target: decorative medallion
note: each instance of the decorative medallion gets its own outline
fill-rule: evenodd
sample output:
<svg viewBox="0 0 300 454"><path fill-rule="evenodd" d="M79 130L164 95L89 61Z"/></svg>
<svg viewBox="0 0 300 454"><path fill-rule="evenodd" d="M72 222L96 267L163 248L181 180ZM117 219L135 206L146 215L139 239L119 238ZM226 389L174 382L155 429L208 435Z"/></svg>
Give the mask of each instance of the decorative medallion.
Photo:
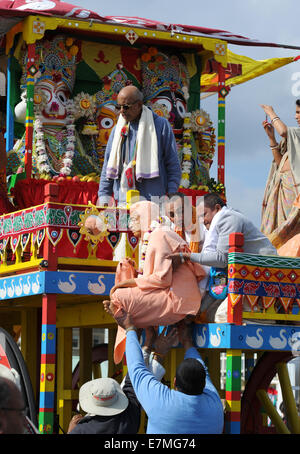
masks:
<svg viewBox="0 0 300 454"><path fill-rule="evenodd" d="M217 55L221 55L221 56L225 55L226 49L226 45L222 43L216 43L215 48L215 54Z"/></svg>
<svg viewBox="0 0 300 454"><path fill-rule="evenodd" d="M135 31L133 30L129 30L125 35L125 36L130 43L131 44L133 45L137 40L139 37Z"/></svg>
<svg viewBox="0 0 300 454"><path fill-rule="evenodd" d="M107 227L108 222L106 218L102 212L99 212L97 208L90 201L83 215L82 213L80 216L81 220L78 225L80 226L80 233L85 235L85 240L90 241L94 245L98 244L98 243L103 241L109 234Z"/></svg>

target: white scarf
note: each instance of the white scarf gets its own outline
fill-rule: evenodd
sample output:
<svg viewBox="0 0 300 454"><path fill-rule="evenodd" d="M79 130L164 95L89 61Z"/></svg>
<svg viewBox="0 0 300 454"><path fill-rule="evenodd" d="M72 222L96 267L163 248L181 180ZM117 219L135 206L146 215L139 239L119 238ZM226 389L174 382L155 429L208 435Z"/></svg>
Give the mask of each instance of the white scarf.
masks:
<svg viewBox="0 0 300 454"><path fill-rule="evenodd" d="M137 182L144 178L154 178L159 176L158 153L158 145L152 110L143 105L141 116L139 122L136 141L136 155L134 158L136 163L135 172L135 178ZM121 152L122 135L121 131L127 123L121 114L116 125L110 155L108 161L106 173L106 177L112 179L118 179L118 175ZM131 163L127 164L133 166L131 161Z"/></svg>

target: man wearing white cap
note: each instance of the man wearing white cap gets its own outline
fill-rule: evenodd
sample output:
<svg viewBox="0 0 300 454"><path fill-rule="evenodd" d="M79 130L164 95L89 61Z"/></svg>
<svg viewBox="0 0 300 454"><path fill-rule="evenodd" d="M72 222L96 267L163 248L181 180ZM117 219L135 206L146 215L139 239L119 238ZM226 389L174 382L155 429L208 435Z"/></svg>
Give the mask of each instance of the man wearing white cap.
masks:
<svg viewBox="0 0 300 454"><path fill-rule="evenodd" d="M68 434L135 434L138 432L140 423L140 412L141 406L136 396L128 374L127 374L122 385L112 378L101 378L92 380L82 385L79 391L79 402L81 409L87 414L83 417L82 415L75 415L71 421L68 430ZM146 331L146 336L143 349L143 356L149 370L155 374L156 378L160 381L165 372L161 359L169 350L175 341L174 334L171 332L166 335L164 330L159 336L150 326ZM155 343L155 352L152 351Z"/></svg>
<svg viewBox="0 0 300 454"><path fill-rule="evenodd" d="M88 414L84 417L77 415L72 419L69 428L68 433L73 434L99 434L103 433L110 434L134 434L138 432L140 419L140 405L137 400L128 376L122 390L119 383L115 380L111 378L101 378L90 381L84 384L79 391L79 400L81 409Z"/></svg>

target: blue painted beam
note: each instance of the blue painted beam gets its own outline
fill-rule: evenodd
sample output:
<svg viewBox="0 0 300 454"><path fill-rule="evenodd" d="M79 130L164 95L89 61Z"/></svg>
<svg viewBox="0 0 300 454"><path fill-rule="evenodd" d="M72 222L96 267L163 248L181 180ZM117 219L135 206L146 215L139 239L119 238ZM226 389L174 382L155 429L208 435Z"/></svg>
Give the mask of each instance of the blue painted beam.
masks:
<svg viewBox="0 0 300 454"><path fill-rule="evenodd" d="M237 349L246 350L281 351L291 351L300 352L300 326L294 325L264 325L260 323L254 323L242 325L210 323L208 324L195 325L194 332L194 339L195 345L199 348Z"/></svg>
<svg viewBox="0 0 300 454"><path fill-rule="evenodd" d="M254 323L242 325L210 323L195 325L194 332L194 343L199 348L212 348L224 349L290 351L300 352L300 325L264 325L260 323ZM107 296L114 285L115 279L115 272L84 272L62 271L42 271L0 278L0 301L29 296L47 294L90 295L99 295Z"/></svg>
<svg viewBox="0 0 300 454"><path fill-rule="evenodd" d="M0 301L29 296L45 294L63 294L86 295L108 295L115 282L115 273L102 272L100 273L50 271L42 271L0 278Z"/></svg>

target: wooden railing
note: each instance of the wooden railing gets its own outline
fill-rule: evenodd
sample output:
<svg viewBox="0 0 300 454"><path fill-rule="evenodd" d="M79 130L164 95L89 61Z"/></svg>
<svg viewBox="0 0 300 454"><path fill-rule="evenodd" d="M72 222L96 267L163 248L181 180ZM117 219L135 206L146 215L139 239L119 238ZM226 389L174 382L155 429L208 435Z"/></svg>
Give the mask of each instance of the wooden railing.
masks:
<svg viewBox="0 0 300 454"><path fill-rule="evenodd" d="M16 271L44 268L54 269L58 267L72 264L80 266L115 267L116 263L113 259L114 250L119 243L122 234L126 234L126 241L127 255L135 258L138 250L138 241L128 229L128 208L117 208L97 207L97 211L102 214L107 221L107 234L102 241L91 241L81 229L80 222L87 210L87 206L55 202L58 186L54 184L48 184L45 188L45 200L43 204L0 216L0 257L1 261L0 276L6 275Z"/></svg>

